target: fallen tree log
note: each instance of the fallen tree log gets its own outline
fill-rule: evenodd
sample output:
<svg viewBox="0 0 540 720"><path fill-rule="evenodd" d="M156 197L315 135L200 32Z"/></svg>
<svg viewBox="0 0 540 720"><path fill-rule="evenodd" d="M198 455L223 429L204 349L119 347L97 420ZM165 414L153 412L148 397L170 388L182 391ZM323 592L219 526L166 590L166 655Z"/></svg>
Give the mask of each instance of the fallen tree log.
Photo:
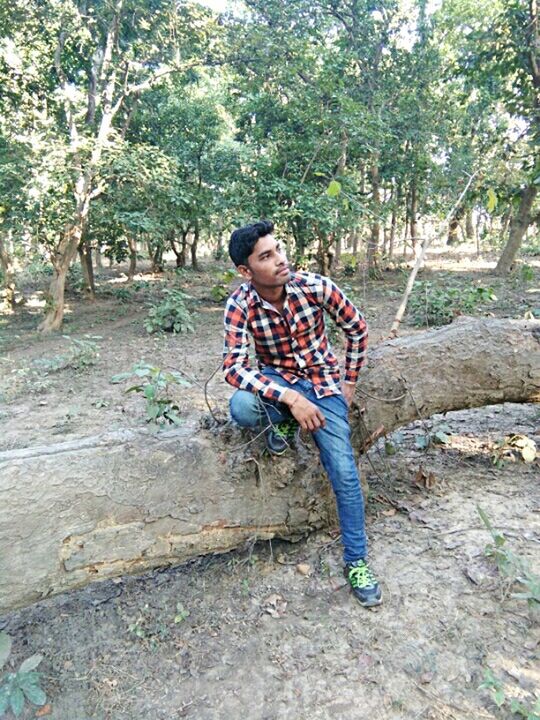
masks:
<svg viewBox="0 0 540 720"><path fill-rule="evenodd" d="M195 418L180 428L156 434L146 429L112 432L48 446L23 448L0 453L0 612L18 607L55 593L82 586L94 580L136 572L238 547L247 540L277 537L293 539L313 529L325 526L333 509L329 488L315 456L309 448L277 460L261 457L257 443L247 444L248 437L230 429L204 430ZM418 418L440 412L505 402L538 402L540 398L540 322L465 319L443 328L385 342L372 350L368 366L359 384L356 403L367 408L363 415L352 413L353 436L358 447L368 445L374 438Z"/></svg>

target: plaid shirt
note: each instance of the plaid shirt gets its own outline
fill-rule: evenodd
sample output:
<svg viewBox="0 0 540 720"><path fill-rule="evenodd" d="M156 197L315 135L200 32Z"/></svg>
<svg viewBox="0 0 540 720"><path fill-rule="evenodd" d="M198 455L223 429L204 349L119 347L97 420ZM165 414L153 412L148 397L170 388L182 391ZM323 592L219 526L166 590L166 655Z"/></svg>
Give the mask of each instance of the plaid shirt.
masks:
<svg viewBox="0 0 540 720"><path fill-rule="evenodd" d="M251 283L243 283L227 300L224 318L225 334L223 367L226 381L237 388L259 394L268 399L279 401L287 390L263 375L260 369L269 366L275 368L287 382L293 384L300 379L307 379L313 383L317 398L340 393L340 374L338 362L331 349L326 334L323 311L326 310L346 335L345 382L355 383L359 370L365 363L367 343L367 327L364 317L329 278L308 272L295 272L285 286L286 296L282 312L260 297ZM249 356L250 336L253 337L258 368L250 367Z"/></svg>

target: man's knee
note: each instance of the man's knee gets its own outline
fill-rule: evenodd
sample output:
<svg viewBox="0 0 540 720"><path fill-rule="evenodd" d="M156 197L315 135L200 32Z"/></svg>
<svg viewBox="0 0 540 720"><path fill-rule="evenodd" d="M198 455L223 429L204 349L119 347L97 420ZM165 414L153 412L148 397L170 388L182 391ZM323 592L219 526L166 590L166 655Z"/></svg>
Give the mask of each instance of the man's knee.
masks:
<svg viewBox="0 0 540 720"><path fill-rule="evenodd" d="M244 390L237 390L230 399L229 403L230 413L233 420L242 427L257 427L260 423L260 404L256 395Z"/></svg>

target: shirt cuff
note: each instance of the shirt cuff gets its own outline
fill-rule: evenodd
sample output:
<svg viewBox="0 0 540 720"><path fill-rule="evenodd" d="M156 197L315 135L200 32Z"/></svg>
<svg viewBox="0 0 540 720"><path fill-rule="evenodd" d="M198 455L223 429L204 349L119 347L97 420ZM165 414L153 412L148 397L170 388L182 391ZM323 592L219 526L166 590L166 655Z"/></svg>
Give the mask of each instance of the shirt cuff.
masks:
<svg viewBox="0 0 540 720"><path fill-rule="evenodd" d="M287 392L288 388L282 386L276 383L272 382L263 389L260 394L267 399L276 401L281 402L284 395Z"/></svg>
<svg viewBox="0 0 540 720"><path fill-rule="evenodd" d="M358 377L359 372L360 371L356 370L347 369L345 373L344 382L348 383L349 384L356 384Z"/></svg>

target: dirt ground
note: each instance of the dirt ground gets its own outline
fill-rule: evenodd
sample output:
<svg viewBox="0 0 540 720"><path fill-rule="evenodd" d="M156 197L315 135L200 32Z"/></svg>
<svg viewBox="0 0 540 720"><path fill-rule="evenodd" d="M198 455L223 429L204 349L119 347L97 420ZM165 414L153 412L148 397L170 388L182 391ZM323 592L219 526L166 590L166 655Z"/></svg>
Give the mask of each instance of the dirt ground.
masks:
<svg viewBox="0 0 540 720"><path fill-rule="evenodd" d="M339 538L335 527L296 543L253 541L237 552L147 574L108 581L50 599L0 618L0 626L14 638L13 666L35 652L43 653L43 684L50 704L39 715L54 720L154 720L177 719L314 720L510 718L512 699L521 702L522 718L540 697L540 627L523 599L514 598L484 550L491 539L477 512L480 505L510 549L540 574L540 464L508 460L495 467L491 457L497 441L518 432L540 442L540 406L508 404L432 417L402 429L393 436L393 449L378 445L359 461L368 482L367 519L372 565L382 581L384 604L369 612L356 605L343 579ZM35 333L42 296L29 287L30 302L11 316L0 316L0 450L45 444L144 423L143 401L109 379L140 361L184 372L192 386L174 389L181 414L208 413L202 386L220 364L222 305L211 300L208 292L226 265L205 264L200 272L187 271L176 277L139 276L140 287L120 301L117 289L125 286L121 267L100 273L97 302L89 303L70 293L64 333L44 338ZM535 279L512 278L505 283L490 276L491 258L477 259L465 249L457 262L443 252L432 254L422 279L466 288L478 284L493 287L498 300L479 307L476 313L518 318L540 306L539 258L529 259ZM380 282L337 276L362 307L370 323L372 344L388 332L407 274L395 268ZM193 296L196 332L192 335L148 335L142 325L147 305L166 282L182 287ZM230 391L217 372L207 387L213 411L225 415ZM427 429L444 430L449 442L424 450L418 446ZM500 685L479 689L489 668ZM500 709L495 702L495 689L505 690ZM90 341L83 353L72 339ZM22 717L36 717L36 709L26 709ZM406 322L402 333L419 332Z"/></svg>

